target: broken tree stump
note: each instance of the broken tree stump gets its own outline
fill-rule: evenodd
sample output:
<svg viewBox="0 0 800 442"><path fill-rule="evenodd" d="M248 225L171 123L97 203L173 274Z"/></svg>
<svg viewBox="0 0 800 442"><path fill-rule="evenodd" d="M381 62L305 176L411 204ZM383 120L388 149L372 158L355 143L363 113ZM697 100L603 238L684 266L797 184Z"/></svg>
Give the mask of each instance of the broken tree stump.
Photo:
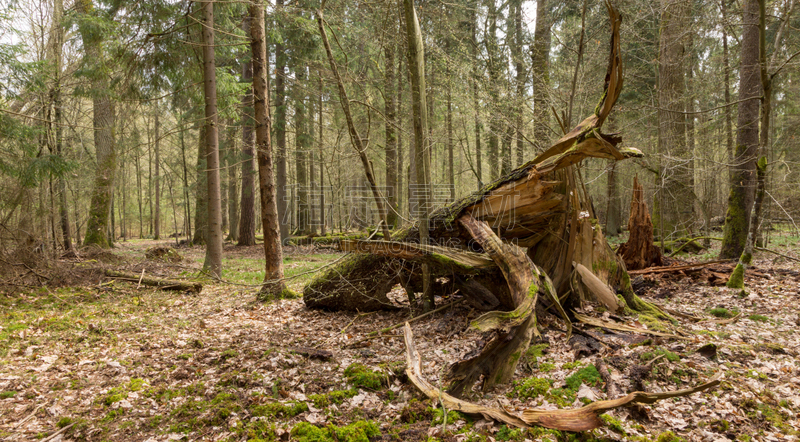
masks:
<svg viewBox="0 0 800 442"><path fill-rule="evenodd" d="M604 134L599 131L621 92L622 76L619 36L621 19L617 11L609 5L611 36L609 61L602 94L595 112L534 159L484 187L480 191L437 210L430 215L429 237L434 246L479 253L484 251L458 220L468 215L489 225L501 239L524 249L533 262L551 278L555 291L571 303L579 296L572 296L573 262L581 264L612 290L622 292L627 307L637 310L647 306L633 294L624 262L611 249L604 237L576 164L589 157L617 160L642 156L638 149L617 147L622 139L616 134ZM304 288L303 300L309 308L368 311L394 307L385 294L399 282L412 295L422 288L419 265L400 260L398 254L387 256L377 245L371 250L355 250L368 253L350 256L317 277ZM497 284L499 273L489 270L465 272L462 267L437 263L436 256L429 256L426 261L438 277L444 277L451 282L439 290L458 288L465 292L479 293L488 287L503 309L515 309L505 283ZM419 231L415 225L392 234L394 241L406 243L419 243ZM345 250L353 245L345 242L341 246ZM491 305L490 298L481 304Z"/></svg>
<svg viewBox="0 0 800 442"><path fill-rule="evenodd" d="M638 177L634 177L630 215L628 223L629 237L628 241L620 246L616 253L623 259L628 270L638 270L650 267L663 265L663 257L660 248L654 245L653 226L648 208L644 198L643 188L638 181Z"/></svg>

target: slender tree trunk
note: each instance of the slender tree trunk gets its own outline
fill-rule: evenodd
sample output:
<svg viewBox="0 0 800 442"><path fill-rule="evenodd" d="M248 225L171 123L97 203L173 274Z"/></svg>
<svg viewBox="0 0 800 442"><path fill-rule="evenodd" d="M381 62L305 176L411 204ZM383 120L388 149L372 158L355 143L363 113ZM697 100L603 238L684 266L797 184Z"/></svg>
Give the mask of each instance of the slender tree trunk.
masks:
<svg viewBox="0 0 800 442"><path fill-rule="evenodd" d="M744 250L754 198L755 165L759 139L759 102L762 92L759 63L759 0L744 0L743 5L743 29L741 43L741 58L739 96L735 156L731 170L731 184L720 255L724 259L733 259L739 257Z"/></svg>
<svg viewBox="0 0 800 442"><path fill-rule="evenodd" d="M255 239L255 196L254 192L255 182L254 154L253 149L254 136L253 129L254 122L251 116L253 109L253 91L251 85L242 99L242 175L241 212L238 227L238 246L251 246L256 244ZM247 83L252 83L253 74L252 61L247 59L243 64L242 82ZM250 34L250 18L245 18L242 26L246 35Z"/></svg>
<svg viewBox="0 0 800 442"><path fill-rule="evenodd" d="M396 115L395 110L395 42L390 40L385 44L384 51L385 60L384 67L385 71L384 80L384 90L383 95L385 99L385 158L386 176L385 185L387 189L387 203L388 207L387 218L387 222L391 228L396 228L398 220L397 214L398 210L397 197L397 138L395 134Z"/></svg>
<svg viewBox="0 0 800 442"><path fill-rule="evenodd" d="M572 117L574 98L576 93L578 76L582 65L582 60L584 51L584 47L586 20L587 0L583 0L583 3L581 13L581 30L578 48L577 59L574 71L566 116L564 120L564 126L568 129L572 127Z"/></svg>
<svg viewBox="0 0 800 442"><path fill-rule="evenodd" d="M318 144L319 166L319 213L320 235L325 236L327 232L326 220L325 197L324 172L325 166L324 158L323 127L323 99L324 87L322 75L318 70L319 82L318 113Z"/></svg>
<svg viewBox="0 0 800 442"><path fill-rule="evenodd" d="M478 4L479 0L475 0L470 4L471 18L470 22L471 32L471 48L472 76L470 84L473 102L474 114L474 128L477 184L478 189L483 188L482 167L481 129L480 110L480 99L478 89L480 75L479 66L477 30L479 25Z"/></svg>
<svg viewBox="0 0 800 442"><path fill-rule="evenodd" d="M415 198L419 205L418 215L419 221L419 233L420 243L424 245L429 244L430 188L430 157L426 152L430 145L426 138L428 123L425 95L426 91L424 70L425 64L422 37L416 12L412 0L403 0L408 47L407 52L412 88L412 101L413 123L415 138L414 161L416 172L416 185ZM423 303L425 312L435 309L431 270L427 264L422 264L423 282Z"/></svg>
<svg viewBox="0 0 800 442"><path fill-rule="evenodd" d="M286 91L285 87L286 57L285 49L282 43L275 43L276 75L275 94L276 98L275 129L277 149L276 181L277 191L277 202L281 239L286 239L290 235L288 226L290 218L287 208L286 190L287 182L286 129ZM275 0L276 14L281 15L283 11L284 0Z"/></svg>
<svg viewBox="0 0 800 442"><path fill-rule="evenodd" d="M207 162L205 153L206 149L206 126L202 125L199 130L198 141L198 150L196 167L197 175L196 183L195 228L192 243L196 245L205 244L207 239L208 207Z"/></svg>
<svg viewBox="0 0 800 442"><path fill-rule="evenodd" d="M306 154L308 150L308 139L306 115L306 95L304 91L305 86L306 70L305 64L295 62L295 73L296 83L293 89L294 101L295 157L296 188L297 190L297 220L298 234L303 235L307 234L309 226L308 199L308 191L309 183L306 158Z"/></svg>
<svg viewBox="0 0 800 442"><path fill-rule="evenodd" d="M522 10L523 0L515 0L514 11L514 33L515 37L513 41L512 52L516 74L516 91L515 118L514 122L515 126L516 152L516 166L521 166L524 162L523 123L523 111L525 103L525 92L527 80L526 72L522 56L522 48L524 44L522 21Z"/></svg>
<svg viewBox="0 0 800 442"><path fill-rule="evenodd" d="M221 207L217 111L215 50L214 49L214 23L213 2L202 2L203 14L203 71L205 110L207 177L208 201L208 215L206 245L206 254L203 268L213 277L220 278L222 270L222 250Z"/></svg>
<svg viewBox="0 0 800 442"><path fill-rule="evenodd" d="M534 116L534 146L537 154L543 152L549 145L550 133L548 124L550 111L549 106L550 81L549 74L549 57L551 41L550 22L550 11L548 5L548 0L537 0L537 9L533 44L531 46L531 67L533 88Z"/></svg>
<svg viewBox="0 0 800 442"><path fill-rule="evenodd" d="M136 178L137 188L137 200L138 204L139 224L139 237L140 239L144 237L143 222L143 213L142 190L142 181L141 172L140 157L140 153L137 148L135 159Z"/></svg>
<svg viewBox="0 0 800 442"><path fill-rule="evenodd" d="M501 52L497 40L497 25L498 13L495 0L487 0L488 8L488 25L484 37L487 56L487 69L489 77L489 91L491 103L491 110L488 146L489 152L489 160L491 179L494 180L500 176L500 154L499 135L502 129L500 115L499 90L501 62Z"/></svg>
<svg viewBox="0 0 800 442"><path fill-rule="evenodd" d="M450 193L450 204L455 200L455 186L454 153L453 117L452 100L452 88L450 74L448 65L448 74L446 80L446 87L447 111L446 115L447 137L447 150L448 158L447 162L448 166L448 182Z"/></svg>
<svg viewBox="0 0 800 442"><path fill-rule="evenodd" d="M723 25L722 28L723 54L724 76L725 121L725 134L726 146L729 160L733 162L734 156L732 118L732 112L730 88L730 68L728 42L727 26L728 26L726 0L720 0Z"/></svg>
<svg viewBox="0 0 800 442"><path fill-rule="evenodd" d="M160 127L159 110L157 103L155 107L154 124L154 180L155 194L154 217L154 230L153 239L156 240L160 239L160 212L160 196L161 192L160 179L160 136L159 131Z"/></svg>
<svg viewBox="0 0 800 442"><path fill-rule="evenodd" d="M684 59L686 50L686 27L690 4L689 0L662 0L661 30L659 48L659 83L658 87L659 109L658 113L659 125L659 152L661 156L659 195L654 202L654 227L665 236L684 237L690 232L694 219L694 197L693 154L687 145L686 134L686 117L683 112L686 108Z"/></svg>
<svg viewBox="0 0 800 442"><path fill-rule="evenodd" d="M63 158L62 104L61 89L61 74L63 59L64 28L62 24L63 16L63 0L54 0L53 22L54 36L54 76L53 97L56 156ZM72 251L71 232L66 190L66 181L62 173L57 179L58 207L64 251Z"/></svg>
<svg viewBox="0 0 800 442"><path fill-rule="evenodd" d="M86 232L84 240L85 245L94 244L104 248L111 246L106 235L109 227L109 216L111 208L117 163L116 158L116 148L114 136L115 110L110 94L108 78L102 74L93 81L93 111L94 141L96 153L96 171L94 180ZM85 25L79 25L79 31L83 40L84 56L89 63L99 63L103 56L101 46L102 37ZM75 6L79 13L89 15L94 14L94 7L91 0L78 0Z"/></svg>
<svg viewBox="0 0 800 442"><path fill-rule="evenodd" d="M259 294L260 299L269 299L281 296L286 290L283 278L282 252L277 203L277 192L273 176L272 146L270 137L271 123L269 112L269 84L268 69L269 63L266 50L266 38L264 28L264 4L260 1L255 1L248 7L252 23L250 30L252 57L255 129L261 205L261 215L264 235L265 267L264 283Z"/></svg>
<svg viewBox="0 0 800 442"><path fill-rule="evenodd" d="M228 175L228 184L227 188L228 194L228 216L230 226L228 240L238 242L239 220L239 205L238 180L238 157L235 142L236 130L231 126L228 131L228 139L231 140L226 150L227 154L225 155L226 159Z"/></svg>

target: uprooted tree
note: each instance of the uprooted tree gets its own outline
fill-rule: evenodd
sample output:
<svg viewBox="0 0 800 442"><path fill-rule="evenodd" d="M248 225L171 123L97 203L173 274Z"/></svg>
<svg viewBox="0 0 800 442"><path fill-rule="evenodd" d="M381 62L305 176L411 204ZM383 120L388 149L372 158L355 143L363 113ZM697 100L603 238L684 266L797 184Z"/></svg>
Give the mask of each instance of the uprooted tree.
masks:
<svg viewBox="0 0 800 442"><path fill-rule="evenodd" d="M611 48L603 95L594 112L539 156L473 194L430 214L429 244L420 244L420 233L416 225L393 234L394 241L341 241L342 250L354 252L316 278L304 290L304 301L308 307L366 311L395 307L386 295L399 282L413 303L415 294L422 291L422 263L440 280L448 280L434 288L443 294L458 290L473 307L487 312L471 323L473 327L483 331L495 330L496 334L477 355L452 365L447 376L450 381L449 398L459 395L481 381L484 390L509 381L514 374L519 358L537 332L536 303L564 318L569 333L572 325L566 311L585 302L598 302L610 311L643 312L656 316L667 317L660 310L640 299L633 293L624 261L613 252L604 237L576 164L589 157L619 160L643 155L637 149L620 149L621 136L601 133L600 129L620 94L623 80L620 54L619 33L621 19L617 11L607 2L612 29ZM442 392L429 386L413 369L414 355L408 331L409 377L427 394L442 398ZM542 424L537 418L530 421L495 416L492 410L481 409L476 412L519 426ZM595 418L576 425L543 425L574 430L586 429L595 425ZM458 407L475 405L453 399Z"/></svg>

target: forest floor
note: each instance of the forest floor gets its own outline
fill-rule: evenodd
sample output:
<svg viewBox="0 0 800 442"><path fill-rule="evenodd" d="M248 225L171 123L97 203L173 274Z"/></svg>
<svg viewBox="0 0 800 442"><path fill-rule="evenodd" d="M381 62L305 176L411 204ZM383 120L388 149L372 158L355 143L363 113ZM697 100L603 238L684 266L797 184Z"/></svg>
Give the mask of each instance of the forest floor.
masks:
<svg viewBox="0 0 800 442"><path fill-rule="evenodd" d="M645 406L619 408L602 416L605 426L587 433L567 433L543 429L519 430L452 412L447 413L423 398L404 375L404 345L399 329L369 340L368 333L409 319L409 309L362 314L308 310L300 299L260 303L255 296L262 274L261 246L245 248L226 246L224 283L206 284L200 294L162 291L104 278L101 273L89 273L80 284L57 288L28 289L21 287L0 294L0 440L170 441L174 440L427 441L621 440L646 441L797 440L800 429L800 330L800 275L797 264L761 254L746 278L747 293L713 285L708 273L647 276L640 285L642 297L673 312L686 336L681 339L634 339L627 344L589 328L567 343L564 325L555 318L539 318L543 339L534 344L520 363L514 383L483 394L473 393L470 400L513 410L520 407L567 408L606 397L606 388L593 366L599 356L620 374L612 378L620 392L687 389L722 371L724 381L712 390ZM435 386L447 366L477 348L482 335L467 326L478 314L459 304L412 324L426 377ZM78 259L71 262L75 269L103 266L154 276L184 277L196 275L202 264L202 248L178 248L185 260L176 264L147 261L143 253L154 241L127 241L112 252L123 259ZM284 260L292 289L299 291L317 269L342 255L294 247ZM330 350L331 359L307 358L308 348ZM785 252L796 246L796 236L779 248ZM620 318L635 327L647 327L636 320ZM452 300L438 299L439 306Z"/></svg>

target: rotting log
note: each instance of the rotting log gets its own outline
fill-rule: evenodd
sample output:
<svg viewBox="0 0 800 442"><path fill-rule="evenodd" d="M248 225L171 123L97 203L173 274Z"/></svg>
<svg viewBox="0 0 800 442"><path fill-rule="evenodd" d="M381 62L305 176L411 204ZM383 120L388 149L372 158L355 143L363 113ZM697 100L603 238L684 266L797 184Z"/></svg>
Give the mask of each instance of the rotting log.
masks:
<svg viewBox="0 0 800 442"><path fill-rule="evenodd" d="M608 67L602 95L593 113L537 157L474 193L431 213L429 231L432 245L456 250L485 252L458 220L467 215L490 226L502 240L527 249L528 256L552 280L555 291L570 304L579 296L572 296L573 263L578 263L589 269L603 283L622 293L626 306L635 310L647 310L659 316L660 312L645 304L634 295L624 263L611 249L604 237L576 164L589 157L616 160L643 156L639 150L632 148L618 148L622 138L616 134L602 134L600 129L620 94L622 86L622 70L619 38L620 14L607 2L612 32ZM379 246L374 246L376 253L353 255L318 276L305 287L303 299L308 307L366 311L391 307L386 293L399 282L408 290L410 299L422 287L419 266L378 252ZM449 263L445 266L433 264L433 271L447 278L460 289L471 284L479 291L489 286L503 308L510 310L515 308L504 284L497 284L498 273L489 271L472 275ZM419 232L415 226L393 233L392 238L398 242L419 243ZM347 250L353 243L343 243L343 249Z"/></svg>
<svg viewBox="0 0 800 442"><path fill-rule="evenodd" d="M143 285L155 287L162 290L172 290L189 292L194 293L199 293L202 289L202 284L198 282L174 280L150 277L117 271L111 270L106 270L105 275L109 278L143 284Z"/></svg>

